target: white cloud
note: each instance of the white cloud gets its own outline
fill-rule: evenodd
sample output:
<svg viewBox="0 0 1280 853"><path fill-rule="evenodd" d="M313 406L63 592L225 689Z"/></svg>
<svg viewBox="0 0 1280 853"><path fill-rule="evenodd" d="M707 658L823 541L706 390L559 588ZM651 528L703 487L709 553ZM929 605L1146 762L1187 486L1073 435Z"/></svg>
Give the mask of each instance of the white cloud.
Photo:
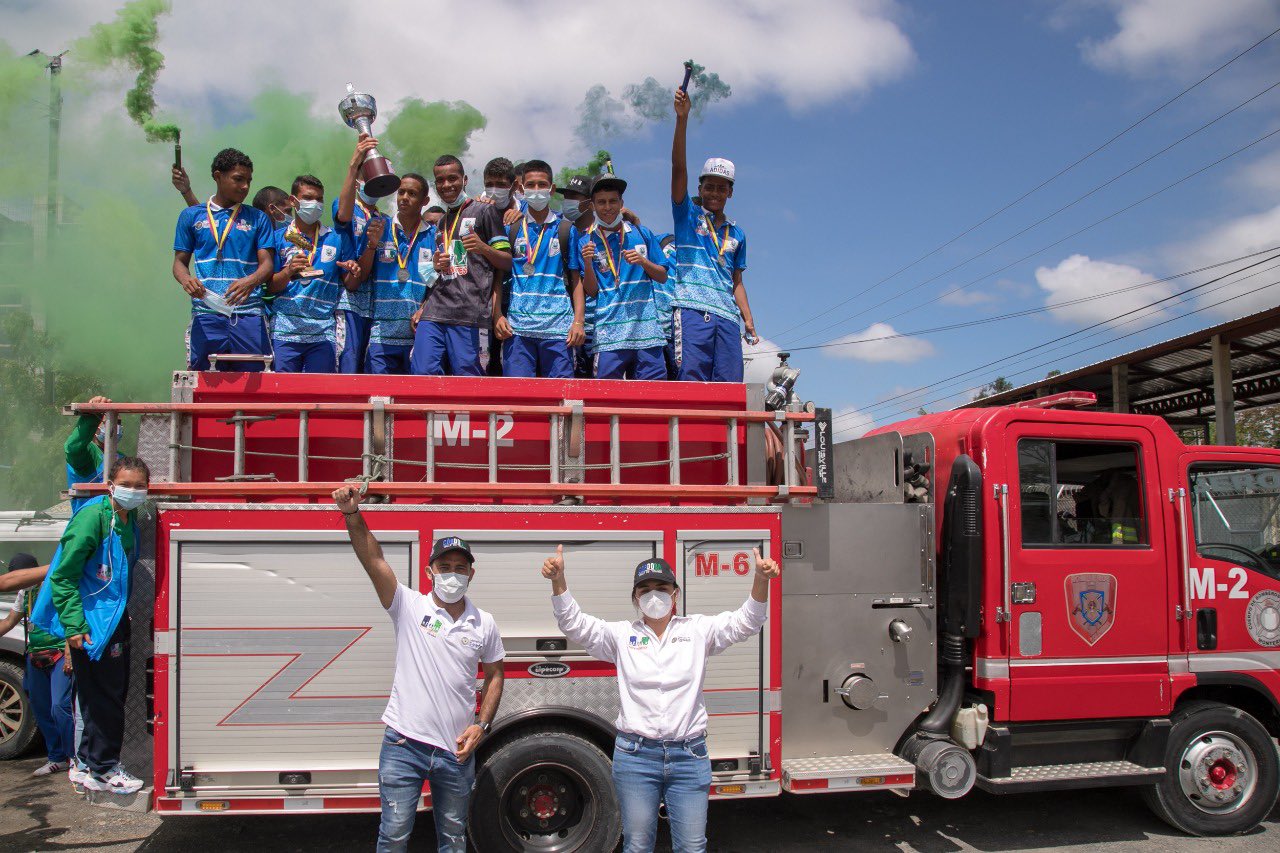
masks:
<svg viewBox="0 0 1280 853"><path fill-rule="evenodd" d="M1280 204L1268 210L1236 218L1216 227L1194 240L1170 249L1171 262L1182 268L1195 268L1271 248L1280 244ZM1197 297L1197 304L1212 304L1259 288L1280 278L1280 271L1268 268L1274 266L1273 262L1245 272L1232 283L1220 289L1214 284L1212 291ZM1213 309L1213 313L1223 316L1239 316L1276 305L1280 298L1279 288L1269 288L1233 299ZM1259 256L1201 275L1197 280L1202 281L1263 258Z"/></svg>
<svg viewBox="0 0 1280 853"><path fill-rule="evenodd" d="M871 416L854 406L847 406L833 411L833 434L839 441L860 437L876 426L875 419Z"/></svg>
<svg viewBox="0 0 1280 853"><path fill-rule="evenodd" d="M887 323L875 323L862 331L832 341L837 345L826 348L824 352L830 356L876 363L890 362L897 363L912 363L933 355L936 349L927 340L911 337L891 338L899 332Z"/></svg>
<svg viewBox="0 0 1280 853"><path fill-rule="evenodd" d="M1256 159L1239 170L1232 176L1232 183L1243 191L1253 194L1272 196L1280 192L1280 148Z"/></svg>
<svg viewBox="0 0 1280 853"><path fill-rule="evenodd" d="M941 303L958 307L968 307L985 304L997 301L999 297L994 294L985 291L965 289L947 292L940 300Z"/></svg>
<svg viewBox="0 0 1280 853"><path fill-rule="evenodd" d="M1049 312L1057 319L1069 322L1091 323L1115 318L1169 295L1174 291L1167 283L1155 284L1120 294L1115 291L1157 278L1134 266L1094 260L1085 255L1075 254L1063 260L1055 267L1039 267L1035 273L1035 278L1045 293L1045 305L1058 307ZM1101 298L1073 305L1063 303L1100 294L1115 294L1107 298ZM1163 309L1154 309L1134 316L1156 316Z"/></svg>
<svg viewBox="0 0 1280 853"><path fill-rule="evenodd" d="M1102 40L1085 40L1080 46L1086 60L1098 67L1110 71L1145 72L1191 68L1198 69L1220 58L1229 51L1245 48L1280 23L1280 7L1272 0L1108 0L1107 4L1115 9L1117 31Z"/></svg>
<svg viewBox="0 0 1280 853"><path fill-rule="evenodd" d="M545 156L558 163L577 151L572 131L584 93L595 82L618 94L624 86L652 76L669 85L679 82L682 62L691 55L732 85L734 94L724 107L768 96L780 97L791 109L807 109L890 82L910 70L916 58L910 42L896 21L898 10L893 0L847 2L747 0L730 6L716 0L662 0L601 8L569 0L546 0L532 13L528 4L514 0L475 0L462 4L423 4L409 0L375 0L355 5L344 0L318 0L302 8L288 3L259 3L244 14L229 14L226 4L182 3L160 20L160 48L167 60L156 91L161 107L196 110L246 99L271 83L314 96L316 113L338 120L335 107L349 81L374 95L385 113L405 97L469 102L489 118L488 127L475 137L471 155L478 161L498 153ZM33 47L61 50L106 16L101 0L44 0L6 6L4 40L22 54ZM598 36L607 30L611 35L606 46Z"/></svg>

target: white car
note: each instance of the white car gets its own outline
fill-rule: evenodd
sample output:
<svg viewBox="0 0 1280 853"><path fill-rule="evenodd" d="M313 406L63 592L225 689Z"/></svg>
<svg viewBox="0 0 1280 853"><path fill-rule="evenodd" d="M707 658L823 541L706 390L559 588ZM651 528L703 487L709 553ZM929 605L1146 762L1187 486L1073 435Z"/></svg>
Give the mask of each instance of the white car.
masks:
<svg viewBox="0 0 1280 853"><path fill-rule="evenodd" d="M22 685L24 669L25 635L21 622L15 628L0 638L0 761L24 756L36 736L37 727ZM42 511L0 511L0 566L5 566L14 554L22 552L30 553L43 565L51 559L68 520L65 512L54 514ZM16 596L11 593L0 594L0 612L8 613Z"/></svg>

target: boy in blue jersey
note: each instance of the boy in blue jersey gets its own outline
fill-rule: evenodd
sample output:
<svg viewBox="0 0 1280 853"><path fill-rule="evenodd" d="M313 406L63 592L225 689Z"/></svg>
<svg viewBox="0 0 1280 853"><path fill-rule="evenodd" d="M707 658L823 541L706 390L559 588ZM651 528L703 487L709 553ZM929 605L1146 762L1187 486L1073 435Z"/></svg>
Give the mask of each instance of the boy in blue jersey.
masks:
<svg viewBox="0 0 1280 853"><path fill-rule="evenodd" d="M377 146L377 139L361 133L348 166L348 171L340 197L334 201L332 213L334 228L349 239L365 271L369 270L380 245L382 236L388 232L389 219L378 208L378 200L364 194L363 182L358 182L359 170L368 152ZM373 278L366 275L354 288L344 287L338 303L341 347L338 371L349 374L364 372L373 319L372 304ZM349 183L355 191L348 197L346 190Z"/></svg>
<svg viewBox="0 0 1280 853"><path fill-rule="evenodd" d="M465 189L467 178L460 160L452 155L442 155L433 166L437 194L447 213L436 227L434 266L440 278L427 294L416 330L412 360L412 372L417 375L484 375L488 354L488 331L494 315L500 308L494 308L495 295L500 300L501 288L496 286L512 266L510 241L495 207L468 198Z"/></svg>
<svg viewBox="0 0 1280 853"><path fill-rule="evenodd" d="M324 210L323 185L314 175L299 175L291 186L294 217L291 225L277 231L276 269L268 289L274 294L272 338L276 372L333 373L337 367L335 312L340 294L348 284L357 287L359 276L353 242L341 232L325 227L320 221ZM311 249L306 251L289 238L296 233Z"/></svg>
<svg viewBox="0 0 1280 853"><path fill-rule="evenodd" d="M567 268L572 246L572 227L568 230L569 239L561 241L562 226L560 216L548 208L554 190L552 169L545 161L531 160L524 164L523 180L527 213L507 229L513 248L509 309L495 300L494 336L503 341L502 358L505 377L573 378L574 372L572 349L584 342L584 298L578 273Z"/></svg>
<svg viewBox="0 0 1280 853"><path fill-rule="evenodd" d="M424 176L411 172L403 175L396 196L397 211L380 235L376 231L376 219L370 221L365 238L373 250L370 274L372 280L371 297L372 320L363 371L372 374L405 374L409 372L414 340L414 325L421 307L436 279L432 255L435 243L435 228L422 219L422 209L428 197L428 183ZM362 269L368 261L363 256L360 261Z"/></svg>
<svg viewBox="0 0 1280 853"><path fill-rule="evenodd" d="M735 173L733 163L720 157L707 160L698 182L700 206L689 198L686 141L690 103L687 93L677 89L675 95L676 122L673 142L671 191L677 259L674 311L675 356L679 380L741 382L743 378L742 334L740 319L750 343L758 340L742 277L746 264L745 233L725 216L724 209L733 192Z"/></svg>
<svg viewBox="0 0 1280 853"><path fill-rule="evenodd" d="M211 171L216 191L204 205L188 207L180 214L175 231L173 276L192 300L189 352L189 370L208 370L210 354L269 354L269 340L263 316L262 287L274 272L272 222L265 213L243 204L252 181L252 161L236 149L223 149L213 160ZM250 371L262 370L263 364L245 363L235 369Z"/></svg>
<svg viewBox="0 0 1280 853"><path fill-rule="evenodd" d="M596 296L595 341L595 378L632 378L646 380L665 380L668 374L663 353L664 337L658 320L654 297L655 283L665 283L669 267L656 237L648 228L623 221L623 196L627 183L614 175L603 175L594 182L591 196L596 225L579 237L572 268L582 274L585 294Z"/></svg>

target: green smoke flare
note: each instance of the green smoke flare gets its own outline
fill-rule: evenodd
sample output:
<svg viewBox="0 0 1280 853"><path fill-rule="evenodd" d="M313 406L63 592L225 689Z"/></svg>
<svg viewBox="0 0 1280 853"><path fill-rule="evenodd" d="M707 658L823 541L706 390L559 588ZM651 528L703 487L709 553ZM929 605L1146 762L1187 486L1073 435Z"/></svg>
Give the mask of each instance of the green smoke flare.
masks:
<svg viewBox="0 0 1280 853"><path fill-rule="evenodd" d="M137 71L134 87L126 93L125 104L128 115L143 129L148 142L175 141L180 131L176 125L157 123L153 119L156 108L154 89L160 71L164 66L164 57L155 47L159 34L157 18L171 10L169 0L133 0L119 10L113 22L94 24L89 35L75 43L71 53L77 60L98 67L108 67L118 63Z"/></svg>

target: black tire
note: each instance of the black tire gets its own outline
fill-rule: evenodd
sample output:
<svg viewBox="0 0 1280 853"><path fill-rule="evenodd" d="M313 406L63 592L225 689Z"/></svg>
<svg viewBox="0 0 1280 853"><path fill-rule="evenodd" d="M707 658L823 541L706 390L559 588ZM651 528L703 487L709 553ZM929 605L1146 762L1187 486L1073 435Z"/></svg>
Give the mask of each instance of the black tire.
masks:
<svg viewBox="0 0 1280 853"><path fill-rule="evenodd" d="M499 746L479 767L469 823L472 844L478 853L574 853L597 853L614 850L620 838L621 820L612 782L610 759L600 748L582 737L560 729L526 732Z"/></svg>
<svg viewBox="0 0 1280 853"><path fill-rule="evenodd" d="M1159 783L1143 791L1148 806L1162 819L1179 830L1198 836L1223 836L1248 832L1264 820L1275 805L1280 784L1280 765L1275 742L1257 719L1237 708L1216 702L1196 701L1175 712L1165 761L1166 773Z"/></svg>
<svg viewBox="0 0 1280 853"><path fill-rule="evenodd" d="M10 660L0 660L0 760L14 759L26 753L37 735L35 716L23 687L23 670Z"/></svg>

